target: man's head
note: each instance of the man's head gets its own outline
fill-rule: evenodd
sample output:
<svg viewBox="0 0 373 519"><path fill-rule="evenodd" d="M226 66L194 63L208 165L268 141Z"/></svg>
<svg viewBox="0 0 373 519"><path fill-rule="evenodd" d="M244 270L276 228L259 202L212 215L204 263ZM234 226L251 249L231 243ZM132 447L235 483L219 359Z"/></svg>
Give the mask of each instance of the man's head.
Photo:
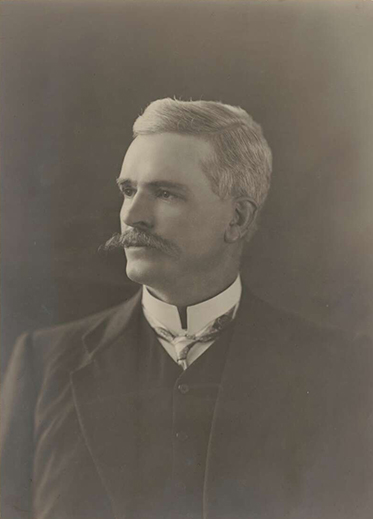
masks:
<svg viewBox="0 0 373 519"><path fill-rule="evenodd" d="M233 273L237 272L243 244L254 232L257 216L263 205L269 188L271 169L271 153L259 127L243 109L219 103L206 101L186 102L169 99L152 102L134 124L134 139L126 154L118 183L124 197L121 213L122 244L126 250L128 276L133 280L154 288L158 286L182 286L232 277Z"/></svg>

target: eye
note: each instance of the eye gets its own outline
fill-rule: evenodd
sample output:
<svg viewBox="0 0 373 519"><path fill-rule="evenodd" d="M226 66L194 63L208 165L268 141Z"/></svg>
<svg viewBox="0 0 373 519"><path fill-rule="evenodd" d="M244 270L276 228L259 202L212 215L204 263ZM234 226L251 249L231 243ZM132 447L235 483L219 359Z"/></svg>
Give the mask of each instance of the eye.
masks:
<svg viewBox="0 0 373 519"><path fill-rule="evenodd" d="M160 190L158 193L158 197L163 199L166 200L170 200L177 197L173 194L167 190Z"/></svg>
<svg viewBox="0 0 373 519"><path fill-rule="evenodd" d="M126 198L132 198L134 196L135 192L136 191L132 188L128 187L127 188L123 188L121 191L123 196Z"/></svg>

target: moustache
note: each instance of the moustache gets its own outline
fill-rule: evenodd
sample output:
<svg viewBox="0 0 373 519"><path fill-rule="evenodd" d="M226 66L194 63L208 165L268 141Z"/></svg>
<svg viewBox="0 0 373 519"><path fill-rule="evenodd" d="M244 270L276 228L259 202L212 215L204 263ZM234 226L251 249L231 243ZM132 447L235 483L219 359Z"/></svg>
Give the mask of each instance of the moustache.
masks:
<svg viewBox="0 0 373 519"><path fill-rule="evenodd" d="M145 247L152 248L171 255L179 255L179 248L170 241L153 234L149 234L141 230L135 229L130 229L122 233L116 233L99 249L106 251L111 251L119 249L134 247Z"/></svg>

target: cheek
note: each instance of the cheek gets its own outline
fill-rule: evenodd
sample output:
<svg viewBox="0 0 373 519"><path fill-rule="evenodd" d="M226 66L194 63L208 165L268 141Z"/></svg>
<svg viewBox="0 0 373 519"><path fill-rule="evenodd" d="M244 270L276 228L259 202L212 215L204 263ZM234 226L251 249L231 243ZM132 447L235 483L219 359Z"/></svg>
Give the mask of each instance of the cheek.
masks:
<svg viewBox="0 0 373 519"><path fill-rule="evenodd" d="M169 236L173 235L177 236L180 231L190 225L190 217L191 211L176 206L174 207L170 204L159 204L159 205L154 212L154 220L156 229L160 235L166 234Z"/></svg>
<svg viewBox="0 0 373 519"><path fill-rule="evenodd" d="M197 227L204 231L208 234L215 235L223 234L227 221L227 216L225 213L215 210L208 210L208 209L202 213L194 223Z"/></svg>
<svg viewBox="0 0 373 519"><path fill-rule="evenodd" d="M174 241L187 248L192 247L193 249L200 247L204 252L211 247L224 241L224 232L227 221L227 214L213 206L205 204L204 207L202 204L187 207L177 208L171 206L159 208L156 219L157 224L156 226L159 234Z"/></svg>
<svg viewBox="0 0 373 519"><path fill-rule="evenodd" d="M224 244L224 234L225 224L217 214L205 214L202 216L194 214L190 214L186 220L180 227L180 236L184 236L186 241L188 241L193 249L199 251L203 254L210 251L215 250Z"/></svg>

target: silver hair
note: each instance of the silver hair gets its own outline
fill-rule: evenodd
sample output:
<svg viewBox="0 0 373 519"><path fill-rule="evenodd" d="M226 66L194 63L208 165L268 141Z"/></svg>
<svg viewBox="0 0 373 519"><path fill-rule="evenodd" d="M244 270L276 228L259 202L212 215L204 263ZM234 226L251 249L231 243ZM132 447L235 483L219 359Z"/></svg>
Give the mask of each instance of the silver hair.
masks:
<svg viewBox="0 0 373 519"><path fill-rule="evenodd" d="M212 101L181 101L176 99L166 98L152 102L136 120L133 127L134 139L138 136L168 132L188 135L201 138L211 143L215 153L210 159L202 164L203 169L210 181L213 190L220 198L247 196L257 208L257 214L261 211L269 190L272 167L272 154L261 128L246 111L239 107ZM248 238L253 235L250 231Z"/></svg>

